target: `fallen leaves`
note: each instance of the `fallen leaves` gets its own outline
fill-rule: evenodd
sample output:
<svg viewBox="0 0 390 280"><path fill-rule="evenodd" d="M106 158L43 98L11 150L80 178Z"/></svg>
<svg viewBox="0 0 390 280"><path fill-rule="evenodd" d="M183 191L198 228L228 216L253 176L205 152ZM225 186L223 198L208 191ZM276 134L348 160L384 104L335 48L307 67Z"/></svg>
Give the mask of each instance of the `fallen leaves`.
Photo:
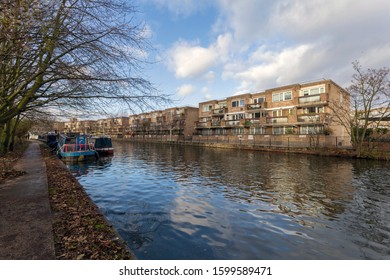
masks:
<svg viewBox="0 0 390 280"><path fill-rule="evenodd" d="M112 260L119 259L132 259L133 257L127 247L118 236L113 228L101 214L99 210L84 191L82 187L78 182L58 159L54 156L50 154L50 149L41 146L41 150L46 163L48 178L49 192L51 207L55 217L53 223L53 228L55 239L56 258L61 259L73 259L71 260L86 259Z"/></svg>
<svg viewBox="0 0 390 280"><path fill-rule="evenodd" d="M27 172L15 170L14 167L17 162L22 155L27 146L28 145L22 144L18 146L17 146L16 150L12 152L10 152L0 156L0 184L6 181L6 180L21 176L25 174Z"/></svg>

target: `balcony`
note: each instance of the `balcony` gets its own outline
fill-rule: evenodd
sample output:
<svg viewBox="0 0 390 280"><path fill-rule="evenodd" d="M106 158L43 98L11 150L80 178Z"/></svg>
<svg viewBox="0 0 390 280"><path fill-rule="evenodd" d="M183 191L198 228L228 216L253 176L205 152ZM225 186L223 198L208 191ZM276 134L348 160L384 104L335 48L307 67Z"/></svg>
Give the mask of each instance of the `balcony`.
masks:
<svg viewBox="0 0 390 280"><path fill-rule="evenodd" d="M266 123L269 124L273 124L288 123L288 117L267 117L266 119Z"/></svg>
<svg viewBox="0 0 390 280"><path fill-rule="evenodd" d="M227 108L219 108L217 109L213 109L212 111L212 115L225 115L223 114L227 113Z"/></svg>
<svg viewBox="0 0 390 280"><path fill-rule="evenodd" d="M329 114L323 113L320 113L316 114L305 114L299 115L297 116L297 120L298 122L313 123L317 123L322 122L320 123L327 122L328 120Z"/></svg>
<svg viewBox="0 0 390 280"><path fill-rule="evenodd" d="M211 123L212 127L220 127L222 123L222 121L218 120L220 121L212 121L212 125Z"/></svg>
<svg viewBox="0 0 390 280"><path fill-rule="evenodd" d="M230 126L228 127L233 126L239 126L241 124L240 120L225 120L225 126Z"/></svg>
<svg viewBox="0 0 390 280"><path fill-rule="evenodd" d="M304 122L309 123L320 122L321 118L320 119L320 115L305 115L301 116L298 116L297 119L298 122Z"/></svg>
<svg viewBox="0 0 390 280"><path fill-rule="evenodd" d="M321 94L317 94L317 95L300 96L299 99L299 104L301 104L316 103L321 102Z"/></svg>
<svg viewBox="0 0 390 280"><path fill-rule="evenodd" d="M257 110L263 109L267 107L267 103L266 102L263 102L259 103L247 104L247 109L248 111Z"/></svg>
<svg viewBox="0 0 390 280"><path fill-rule="evenodd" d="M175 121L180 120L186 119L185 118L185 114L183 113L179 114L177 114L173 116L173 120L177 120Z"/></svg>
<svg viewBox="0 0 390 280"><path fill-rule="evenodd" d="M209 127L209 122L197 122L196 125L197 128L205 128Z"/></svg>

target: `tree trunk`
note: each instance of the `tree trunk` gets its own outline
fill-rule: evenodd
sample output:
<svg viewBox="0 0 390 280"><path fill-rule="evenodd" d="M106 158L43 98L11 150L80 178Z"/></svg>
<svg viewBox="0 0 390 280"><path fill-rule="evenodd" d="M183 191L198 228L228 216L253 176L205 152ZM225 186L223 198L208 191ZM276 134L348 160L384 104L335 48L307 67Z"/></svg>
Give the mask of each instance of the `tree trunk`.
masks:
<svg viewBox="0 0 390 280"><path fill-rule="evenodd" d="M3 132L3 134L1 138L1 142L2 142L0 146L1 153L4 154L10 151L10 147L12 132L12 124L13 120L12 119L6 122L8 123L5 124L5 128Z"/></svg>
<svg viewBox="0 0 390 280"><path fill-rule="evenodd" d="M16 132L20 119L20 115L18 115L12 127L12 129L10 137L9 149L10 151L14 151L15 143L15 138Z"/></svg>

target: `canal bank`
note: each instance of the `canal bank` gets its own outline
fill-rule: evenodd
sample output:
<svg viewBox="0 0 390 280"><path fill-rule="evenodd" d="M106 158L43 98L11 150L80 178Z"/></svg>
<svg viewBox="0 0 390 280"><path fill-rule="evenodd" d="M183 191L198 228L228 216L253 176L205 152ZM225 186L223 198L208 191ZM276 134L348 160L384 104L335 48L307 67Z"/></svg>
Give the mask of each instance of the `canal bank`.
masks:
<svg viewBox="0 0 390 280"><path fill-rule="evenodd" d="M343 157L352 158L356 158L356 153L353 149L337 148L326 148L304 147L293 147L276 145L262 146L252 144L248 144L244 142L228 143L215 142L206 140L204 141L184 141L178 140L174 141L153 139L144 138L146 139L127 139L115 139L115 141L122 142L140 142L161 143L171 145L186 145L204 147L214 148L219 149L232 149L241 150L256 151L276 153L304 154L309 155L326 156ZM390 157L380 156L375 159L381 159L388 160Z"/></svg>
<svg viewBox="0 0 390 280"><path fill-rule="evenodd" d="M41 145L41 150L47 169L47 174L49 197L51 208L53 215L53 230L56 259L79 260L83 259L88 260L110 260L137 259L131 251L113 227L102 214L99 209L86 193L83 188L70 172L62 161L52 154L49 148L45 145Z"/></svg>
<svg viewBox="0 0 390 280"><path fill-rule="evenodd" d="M75 259L134 259L135 257L127 247L116 232L83 190L82 186L78 183L58 158L50 153L50 149L35 142L29 142L29 146L23 155L18 161L14 168L26 174L10 179L0 185L0 259L9 260Z"/></svg>
<svg viewBox="0 0 390 280"><path fill-rule="evenodd" d="M207 138L209 137L198 138L191 140L178 140L180 139L169 140L169 138L161 138L146 137L142 138L115 138L114 141L135 142L140 142L161 143L171 145L187 145L223 149L231 149L268 152L273 153L298 154L314 155L319 156L363 159L369 159L389 161L390 159L390 149L387 145L383 146L379 146L375 149L371 149L366 151L363 151L359 157L354 149L350 147L341 147L333 146L335 147L328 146L330 147L317 146L313 140L312 145L302 146L289 145L288 139L285 143L277 143L270 141L269 144L235 140L237 141L215 141L216 137Z"/></svg>

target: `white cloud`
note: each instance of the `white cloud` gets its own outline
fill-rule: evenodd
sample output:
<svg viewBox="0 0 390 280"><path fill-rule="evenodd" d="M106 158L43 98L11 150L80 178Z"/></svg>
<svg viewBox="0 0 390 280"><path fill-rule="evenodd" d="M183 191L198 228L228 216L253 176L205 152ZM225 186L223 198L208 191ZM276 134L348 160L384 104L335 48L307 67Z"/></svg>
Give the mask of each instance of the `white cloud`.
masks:
<svg viewBox="0 0 390 280"><path fill-rule="evenodd" d="M250 0L246 1L220 0L221 15L217 23L214 27L214 32L226 33L230 32L232 39L230 43L230 61L225 63L222 77L225 81L229 79L234 79L240 84L236 87L239 92L258 89L263 89L287 83L301 82L321 78L330 78L340 82L349 81L352 74L351 61L360 60L376 67L382 67L390 64L390 46L388 42L387 28L390 24L390 2L386 0L358 1L321 0L299 1L289 0L267 1ZM236 48L241 43L241 49Z"/></svg>
<svg viewBox="0 0 390 280"><path fill-rule="evenodd" d="M168 66L178 79L191 79L192 83L206 82L215 89L216 83L222 78L223 83L235 83L229 92L215 92L219 96L235 92L240 93L266 89L281 85L325 78L329 78L342 85L350 81L353 71L351 63L358 59L364 67L373 67L377 68L390 65L390 47L387 28L390 24L390 2L386 0L357 1L353 0L310 0L305 1L285 0L247 0L243 1L229 0L217 0L219 14L215 24L207 31L210 42L202 45L200 41L205 42L205 38L194 38L193 42L183 41L176 42L168 52ZM199 11L205 5L204 1L197 8L194 1L179 1L155 0L169 6L171 11L179 8L181 4L187 7L187 13ZM190 90L181 87L177 92L183 96L190 94ZM201 83L196 85L202 89L202 94L211 96ZM185 14L185 10L182 6L180 13Z"/></svg>
<svg viewBox="0 0 390 280"><path fill-rule="evenodd" d="M212 100L213 98L214 97L210 94L207 94L204 96L206 100Z"/></svg>
<svg viewBox="0 0 390 280"><path fill-rule="evenodd" d="M322 77L314 76L311 72L320 65L316 65L322 61L324 54L320 51L314 55L316 45L304 44L296 47L292 47L284 49L279 52L269 50L266 46L262 46L252 54L249 61L245 62L246 67L237 68L236 64L228 65L225 70L224 76L226 79L233 78L241 83L237 89L238 93L246 92L265 89L269 87L302 81L309 79L316 79ZM318 73L313 74L318 76Z"/></svg>
<svg viewBox="0 0 390 280"><path fill-rule="evenodd" d="M215 79L215 75L216 75L214 71L210 71L204 75L205 81L206 79L208 83L212 83Z"/></svg>
<svg viewBox="0 0 390 280"><path fill-rule="evenodd" d="M173 48L169 50L168 55L168 64L170 68L174 71L177 78L195 78L203 75L208 72L210 68L216 63L218 54L213 48L206 48L196 45L192 45L187 42L178 42Z"/></svg>
<svg viewBox="0 0 390 280"><path fill-rule="evenodd" d="M184 41L179 41L167 52L168 62L168 67L175 72L175 76L178 78L198 78L203 76L207 81L212 82L215 78L215 72L210 70L222 62L226 62L231 52L231 45L232 39L231 34L226 34L222 34L217 37L216 41L211 44L207 47L200 46L198 42L192 43Z"/></svg>
<svg viewBox="0 0 390 280"><path fill-rule="evenodd" d="M260 0L248 0L244 1L228 0L218 0L221 12L220 17L213 28L215 32L219 32L223 33L227 32L231 32L239 44L245 44L249 41L258 40L263 36L262 30L266 30L264 27L274 1Z"/></svg>
<svg viewBox="0 0 390 280"><path fill-rule="evenodd" d="M184 97L189 95L193 93L195 91L195 87L193 85L189 84L185 84L176 89L176 93L180 96Z"/></svg>

